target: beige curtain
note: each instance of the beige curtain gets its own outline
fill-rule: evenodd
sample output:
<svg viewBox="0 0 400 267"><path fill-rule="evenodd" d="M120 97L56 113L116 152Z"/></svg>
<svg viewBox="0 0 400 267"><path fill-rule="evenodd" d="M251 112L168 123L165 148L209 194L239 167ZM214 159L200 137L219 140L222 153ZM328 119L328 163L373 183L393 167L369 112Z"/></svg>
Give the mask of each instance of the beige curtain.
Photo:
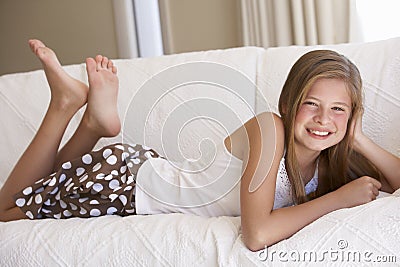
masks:
<svg viewBox="0 0 400 267"><path fill-rule="evenodd" d="M112 1L113 6L114 18L114 23L116 38L118 49L118 58L135 58L139 56L139 52L137 42L137 37L135 20L135 16L133 6L133 2L130 0L121 0L117 1Z"/></svg>
<svg viewBox="0 0 400 267"><path fill-rule="evenodd" d="M333 44L348 42L350 39L349 35L350 29L350 16L352 8L355 4L353 0L241 0L241 7L243 39L244 45L260 46L265 47L277 46L298 45Z"/></svg>

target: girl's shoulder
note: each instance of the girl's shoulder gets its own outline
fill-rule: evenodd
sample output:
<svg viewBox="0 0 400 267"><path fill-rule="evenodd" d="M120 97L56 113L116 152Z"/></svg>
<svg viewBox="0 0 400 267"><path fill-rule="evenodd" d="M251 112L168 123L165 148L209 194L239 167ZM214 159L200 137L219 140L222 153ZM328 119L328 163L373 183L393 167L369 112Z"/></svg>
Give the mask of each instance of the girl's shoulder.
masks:
<svg viewBox="0 0 400 267"><path fill-rule="evenodd" d="M253 117L253 119L257 119L261 121L269 122L272 121L276 124L277 123L281 126L283 127L283 121L281 117L281 116L274 112L265 111L265 112L260 113Z"/></svg>
<svg viewBox="0 0 400 267"><path fill-rule="evenodd" d="M284 125L281 117L277 114L273 112L263 112L258 114L245 123L245 127L248 133L260 134L262 135L264 134L269 137L271 133L275 134L277 138L284 137Z"/></svg>
<svg viewBox="0 0 400 267"><path fill-rule="evenodd" d="M256 115L246 122L232 134L225 139L225 145L230 153L239 158L243 158L244 154L249 153L251 148L258 148L262 147L274 150L284 147L284 126L281 117L275 113L271 112L264 112Z"/></svg>

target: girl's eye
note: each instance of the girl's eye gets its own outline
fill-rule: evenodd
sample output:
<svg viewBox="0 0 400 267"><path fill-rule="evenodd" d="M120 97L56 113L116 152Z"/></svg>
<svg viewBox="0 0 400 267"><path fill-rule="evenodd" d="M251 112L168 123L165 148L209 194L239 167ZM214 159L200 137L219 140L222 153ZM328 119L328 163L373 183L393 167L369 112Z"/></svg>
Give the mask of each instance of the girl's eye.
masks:
<svg viewBox="0 0 400 267"><path fill-rule="evenodd" d="M345 111L343 108L339 107L333 107L332 109L336 111Z"/></svg>
<svg viewBox="0 0 400 267"><path fill-rule="evenodd" d="M315 102L307 101L303 103L306 105L314 106L318 106L317 105Z"/></svg>

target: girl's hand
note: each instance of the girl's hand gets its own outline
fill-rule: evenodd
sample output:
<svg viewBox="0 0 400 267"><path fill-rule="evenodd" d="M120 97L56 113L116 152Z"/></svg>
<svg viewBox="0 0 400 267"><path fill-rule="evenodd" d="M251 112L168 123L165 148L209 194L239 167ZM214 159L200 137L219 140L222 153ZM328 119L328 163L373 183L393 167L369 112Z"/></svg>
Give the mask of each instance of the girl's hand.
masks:
<svg viewBox="0 0 400 267"><path fill-rule="evenodd" d="M356 206L367 203L373 200L375 200L379 193L379 189L381 188L381 183L377 180L368 176L363 176L344 185L335 191L334 191L337 195L339 201L342 201L344 207L350 208Z"/></svg>
<svg viewBox="0 0 400 267"><path fill-rule="evenodd" d="M353 138L353 142L354 148L356 151L360 151L358 149L361 145L362 140L365 136L362 130L362 113L359 114L353 121L349 130L350 132L350 137Z"/></svg>

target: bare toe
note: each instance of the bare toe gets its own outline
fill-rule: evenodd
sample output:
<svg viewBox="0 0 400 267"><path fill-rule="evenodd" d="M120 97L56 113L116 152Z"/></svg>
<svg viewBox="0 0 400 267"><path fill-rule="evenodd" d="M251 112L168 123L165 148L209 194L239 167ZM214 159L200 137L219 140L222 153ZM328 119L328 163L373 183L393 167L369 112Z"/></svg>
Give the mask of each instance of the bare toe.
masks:
<svg viewBox="0 0 400 267"><path fill-rule="evenodd" d="M113 74L117 74L117 69L114 65L113 61L110 60L108 64L108 70L112 72Z"/></svg>
<svg viewBox="0 0 400 267"><path fill-rule="evenodd" d="M86 68L88 73L90 74L96 71L96 61L92 58L87 58L86 61Z"/></svg>
<svg viewBox="0 0 400 267"><path fill-rule="evenodd" d="M114 71L114 67L115 69L114 64L112 60L109 60L107 67L107 69L115 74L117 73L115 72Z"/></svg>
<svg viewBox="0 0 400 267"><path fill-rule="evenodd" d="M39 59L42 63L44 67L55 65L54 67L60 65L56 55L53 50L47 47L44 43L39 40L35 39L32 39L28 41L29 46L32 51Z"/></svg>
<svg viewBox="0 0 400 267"><path fill-rule="evenodd" d="M109 61L107 57L103 57L102 64L101 64L103 69L107 69L108 63Z"/></svg>
<svg viewBox="0 0 400 267"><path fill-rule="evenodd" d="M30 39L28 42L29 45L33 53L37 54L37 50L40 48L46 47L43 42L39 41L41 40L34 39Z"/></svg>
<svg viewBox="0 0 400 267"><path fill-rule="evenodd" d="M101 55L97 55L95 58L96 63L96 67L97 71L101 70L102 69L102 65L100 64L102 64L103 56Z"/></svg>

